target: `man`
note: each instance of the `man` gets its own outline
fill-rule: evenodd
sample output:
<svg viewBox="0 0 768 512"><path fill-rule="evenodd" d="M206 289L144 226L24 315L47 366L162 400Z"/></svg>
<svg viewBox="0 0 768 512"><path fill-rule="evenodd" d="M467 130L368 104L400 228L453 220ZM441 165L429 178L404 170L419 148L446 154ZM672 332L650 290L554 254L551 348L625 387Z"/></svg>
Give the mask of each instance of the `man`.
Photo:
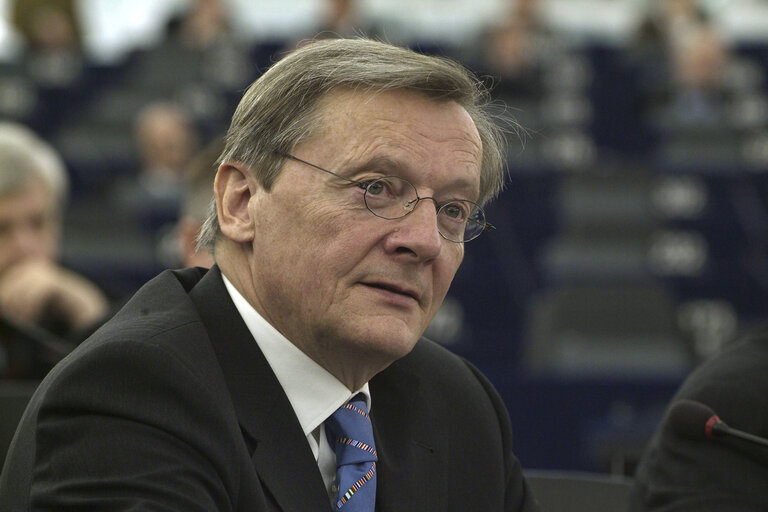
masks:
<svg viewBox="0 0 768 512"><path fill-rule="evenodd" d="M13 345L22 337L27 337L29 344L46 337L56 345L56 340L76 342L82 339L81 334L103 318L108 313L108 301L100 290L85 278L59 265L57 259L60 236L62 208L66 198L67 178L65 169L54 149L25 127L11 123L0 123L0 337L5 349L11 353L8 371L10 377L41 377L38 366L43 366L43 375L50 367L46 362L34 357L20 367L13 356L21 353ZM30 350L45 348L48 353L50 347L26 347ZM57 343L63 351L67 344Z"/></svg>
<svg viewBox="0 0 768 512"><path fill-rule="evenodd" d="M705 435L706 416L700 421L695 420L695 415L674 412L672 407L647 447L638 468L632 511L675 512L765 512L768 501L768 448L757 446L739 439L725 438L708 439ZM768 392L768 328L761 328L726 346L690 374L672 401L673 406L681 400L692 400L709 408L729 426L764 438L768 437L768 414L765 409Z"/></svg>
<svg viewBox="0 0 768 512"><path fill-rule="evenodd" d="M461 261L465 243L488 228L480 206L499 191L503 178L500 132L479 106L485 95L463 68L451 62L368 40L329 40L309 44L278 62L248 89L234 115L214 184L215 209L204 225L200 243L212 246L216 264L207 272L199 268L165 273L146 285L116 317L51 372L39 389L23 419L0 480L0 511L19 509L317 511L321 510L518 511L536 509L512 452L509 420L500 397L474 367L420 336L439 306Z"/></svg>

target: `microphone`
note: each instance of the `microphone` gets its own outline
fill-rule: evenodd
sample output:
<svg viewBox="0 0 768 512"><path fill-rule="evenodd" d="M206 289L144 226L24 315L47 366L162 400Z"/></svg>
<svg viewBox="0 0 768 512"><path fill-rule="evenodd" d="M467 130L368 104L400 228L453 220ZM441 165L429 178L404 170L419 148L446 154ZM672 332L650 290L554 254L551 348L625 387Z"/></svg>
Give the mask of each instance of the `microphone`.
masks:
<svg viewBox="0 0 768 512"><path fill-rule="evenodd" d="M721 437L735 437L768 448L768 439L757 436L731 427L721 420L713 410L702 403L685 399L676 402L669 411L669 423L673 430L680 436L699 441L709 441Z"/></svg>

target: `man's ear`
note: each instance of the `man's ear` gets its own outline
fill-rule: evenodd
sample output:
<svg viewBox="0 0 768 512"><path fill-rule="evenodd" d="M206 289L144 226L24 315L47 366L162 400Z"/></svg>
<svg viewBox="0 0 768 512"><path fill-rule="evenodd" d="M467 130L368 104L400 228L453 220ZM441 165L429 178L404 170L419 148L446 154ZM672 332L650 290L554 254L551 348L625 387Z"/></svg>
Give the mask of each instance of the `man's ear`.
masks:
<svg viewBox="0 0 768 512"><path fill-rule="evenodd" d="M253 240L255 231L248 205L252 195L255 191L252 187L258 186L255 179L251 178L247 167L239 162L229 162L220 164L214 183L214 194L216 198L216 205L219 222L223 235L236 242L249 242Z"/></svg>

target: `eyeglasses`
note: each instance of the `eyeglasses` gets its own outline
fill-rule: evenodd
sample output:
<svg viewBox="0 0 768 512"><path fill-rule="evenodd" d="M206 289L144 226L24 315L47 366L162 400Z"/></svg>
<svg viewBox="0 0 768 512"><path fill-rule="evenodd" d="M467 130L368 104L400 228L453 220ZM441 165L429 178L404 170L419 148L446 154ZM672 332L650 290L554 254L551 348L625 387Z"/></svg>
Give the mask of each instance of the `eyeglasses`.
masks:
<svg viewBox="0 0 768 512"><path fill-rule="evenodd" d="M475 239L485 231L491 231L496 228L486 221L485 213L479 205L471 201L456 199L440 204L432 197L419 197L416 187L410 182L398 176L386 176L374 179L359 181L348 178L286 153L275 151L278 155L304 164L356 185L365 191L363 197L367 209L377 217L390 220L398 219L409 215L421 200L429 199L435 202L438 232L446 240L457 243L464 243Z"/></svg>

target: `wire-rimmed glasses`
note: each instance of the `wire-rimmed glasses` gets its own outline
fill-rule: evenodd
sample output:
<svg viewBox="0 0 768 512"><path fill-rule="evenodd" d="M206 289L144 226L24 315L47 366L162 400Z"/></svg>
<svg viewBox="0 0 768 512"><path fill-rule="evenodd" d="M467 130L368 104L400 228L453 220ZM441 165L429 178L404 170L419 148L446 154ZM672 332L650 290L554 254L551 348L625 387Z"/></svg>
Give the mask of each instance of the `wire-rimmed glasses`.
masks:
<svg viewBox="0 0 768 512"><path fill-rule="evenodd" d="M485 231L490 231L496 228L487 221L483 209L477 204L471 201L462 199L454 199L441 204L432 197L420 197L415 186L406 179L396 176L385 176L373 179L360 181L345 177L289 154L275 151L278 155L304 164L354 184L365 190L364 201L367 209L377 217L390 220L402 218L412 212L420 201L428 199L435 202L438 232L446 240L457 243L463 243L473 240Z"/></svg>

